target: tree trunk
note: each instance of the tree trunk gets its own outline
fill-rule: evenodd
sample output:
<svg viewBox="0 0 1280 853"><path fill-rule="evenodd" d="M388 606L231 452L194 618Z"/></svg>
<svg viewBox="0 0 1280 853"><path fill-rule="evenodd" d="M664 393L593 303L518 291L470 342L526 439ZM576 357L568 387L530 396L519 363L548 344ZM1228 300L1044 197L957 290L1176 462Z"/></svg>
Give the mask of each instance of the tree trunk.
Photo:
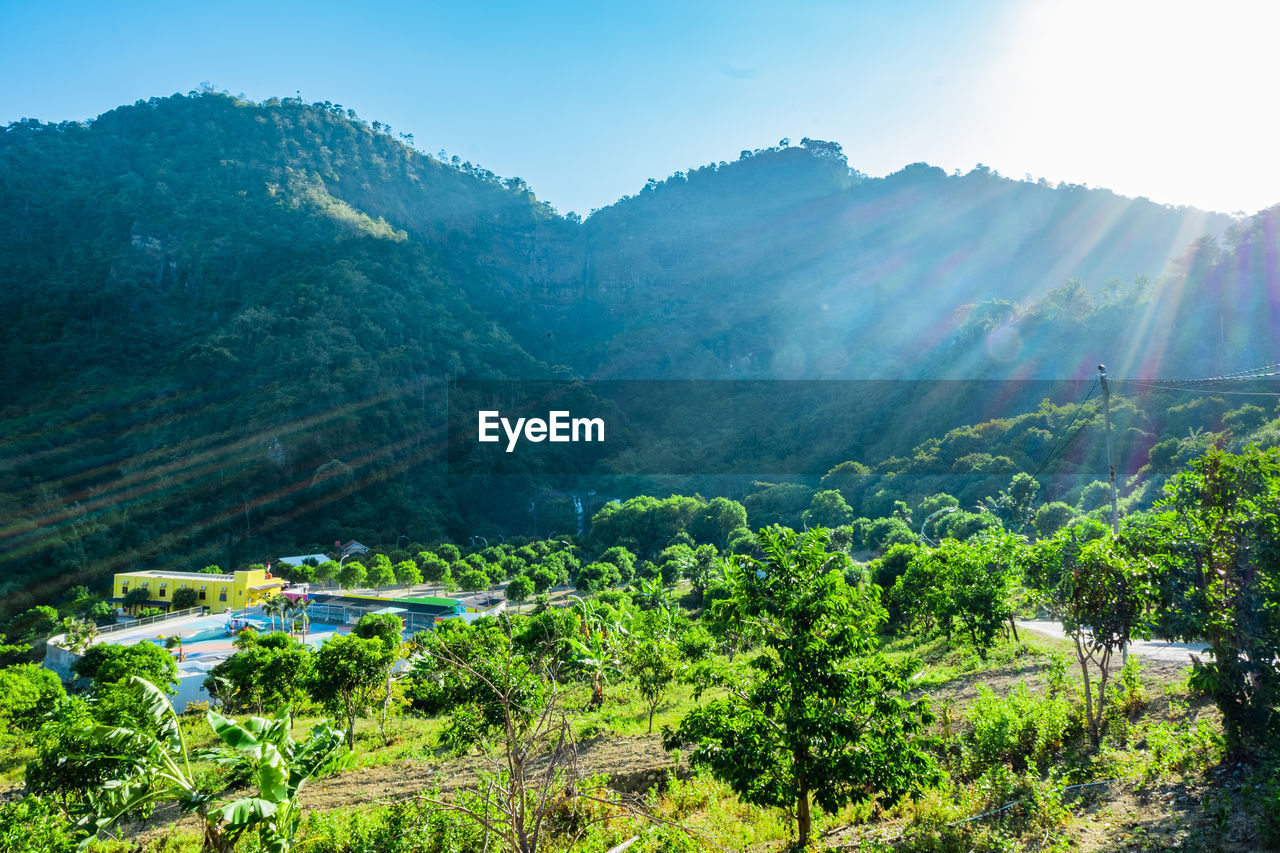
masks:
<svg viewBox="0 0 1280 853"><path fill-rule="evenodd" d="M797 780L799 787L797 798L797 834L799 850L807 850L812 830L812 821L809 798L809 788L807 776L802 773Z"/></svg>
<svg viewBox="0 0 1280 853"><path fill-rule="evenodd" d="M1100 737L1094 715L1092 696L1088 665L1088 659L1084 652L1079 637L1073 637L1076 648L1078 660L1082 669L1087 727L1089 731L1090 741L1094 748L1098 747Z"/></svg>
<svg viewBox="0 0 1280 853"><path fill-rule="evenodd" d="M1012 630L1013 638L1015 642L1020 643L1020 640L1014 620L1012 614L1009 619L1009 623Z"/></svg>
<svg viewBox="0 0 1280 853"><path fill-rule="evenodd" d="M384 700L382 705L380 721L380 731L384 741L384 745L389 745L390 741L387 735L386 729L386 725L388 709L391 697L391 674L388 670Z"/></svg>

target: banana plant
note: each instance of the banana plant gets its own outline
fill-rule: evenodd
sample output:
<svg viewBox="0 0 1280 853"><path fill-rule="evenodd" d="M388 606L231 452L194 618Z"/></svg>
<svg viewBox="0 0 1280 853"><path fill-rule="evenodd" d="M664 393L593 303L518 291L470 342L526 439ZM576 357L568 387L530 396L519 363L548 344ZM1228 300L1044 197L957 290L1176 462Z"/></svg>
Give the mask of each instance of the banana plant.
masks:
<svg viewBox="0 0 1280 853"><path fill-rule="evenodd" d="M257 781L258 796L242 797L220 807L213 817L238 835L247 829L256 828L262 848L269 853L289 853L302 816L298 795L305 782L349 762L349 754L343 750L344 736L341 731L322 723L315 726L306 740L296 743L290 733L290 719L287 709L273 718L251 717L241 723L213 711L208 712L207 717L215 732L233 751L215 750L201 755L218 763L237 767Z"/></svg>
<svg viewBox="0 0 1280 853"><path fill-rule="evenodd" d="M592 692L588 707L597 708L603 705L604 698L604 687L612 678L623 674L620 649L627 639L627 629L619 622L608 619L602 608L593 605L589 602L575 598L575 605L580 614L579 637L567 637L563 639L570 652L569 665L586 673L591 680Z"/></svg>
<svg viewBox="0 0 1280 853"><path fill-rule="evenodd" d="M184 811L198 811L204 818L209 804L207 796L200 791L194 781L186 748L177 716L165 694L145 679L133 675L129 680L140 690L140 700L155 728L149 731L101 725L88 726L85 733L103 751L125 762L117 776L104 782L99 791L89 795L86 802L89 812L79 821L78 828L88 834L78 845L82 850L102 832L129 814L141 811L158 802L177 801ZM206 830L204 850L215 851L230 848L214 846ZM81 756L68 756L69 761Z"/></svg>
<svg viewBox="0 0 1280 853"><path fill-rule="evenodd" d="M636 605L643 610L663 609L669 610L674 607L668 592L663 586L660 576L646 579L639 579L629 590Z"/></svg>
<svg viewBox="0 0 1280 853"><path fill-rule="evenodd" d="M175 712L167 697L152 684L136 676L131 679L137 686L155 729L143 731L123 727L93 726L88 733L104 748L126 762L121 773L88 798L89 813L80 822L80 828L89 834L79 845L82 850L99 834L126 816L160 802L176 801L184 812L197 811L204 826L202 853L233 853L236 843L248 832L257 831L262 848L270 853L289 853L301 818L298 792L309 779L340 769L350 762L352 756L343 749L343 732L321 723L314 728L307 739L298 743L291 738L288 709L271 719L252 717L241 723L210 710L206 718L227 747L189 756ZM258 794L218 805L211 794L198 789L190 768L192 756L240 767L257 782Z"/></svg>

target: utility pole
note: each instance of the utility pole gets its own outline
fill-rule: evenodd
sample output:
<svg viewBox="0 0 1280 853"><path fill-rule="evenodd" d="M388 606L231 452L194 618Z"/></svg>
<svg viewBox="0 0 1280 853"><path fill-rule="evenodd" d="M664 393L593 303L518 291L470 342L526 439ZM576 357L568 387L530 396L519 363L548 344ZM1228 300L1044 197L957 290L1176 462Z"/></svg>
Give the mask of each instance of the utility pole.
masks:
<svg viewBox="0 0 1280 853"><path fill-rule="evenodd" d="M1114 537L1118 537L1118 501L1111 433L1110 402L1110 393L1105 365L1100 363L1098 367L1100 385L1103 391L1104 405L1104 416L1109 473L1109 480L1111 487L1112 525L1112 532Z"/></svg>
<svg viewBox="0 0 1280 853"><path fill-rule="evenodd" d="M1118 538L1118 500L1115 479L1115 467L1112 449L1110 407L1110 393L1106 371L1105 364L1098 364L1099 380L1103 392L1104 406L1104 419L1106 434L1106 441L1109 471L1109 479L1111 487L1112 521L1112 529L1113 537ZM1121 644L1122 662L1127 664L1127 643Z"/></svg>

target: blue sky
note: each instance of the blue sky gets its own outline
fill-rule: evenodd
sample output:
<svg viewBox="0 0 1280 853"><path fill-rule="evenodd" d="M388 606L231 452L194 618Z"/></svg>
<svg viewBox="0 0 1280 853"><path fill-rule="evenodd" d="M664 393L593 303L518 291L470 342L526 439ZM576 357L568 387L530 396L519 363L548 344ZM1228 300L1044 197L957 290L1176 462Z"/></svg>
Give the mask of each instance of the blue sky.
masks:
<svg viewBox="0 0 1280 853"><path fill-rule="evenodd" d="M1007 175L1101 186L1163 202L1250 213L1280 201L1269 38L1280 29L1280 4L1225 0L1212 4L1175 0L901 0L897 2L517 2L344 4L336 3L40 3L0 0L0 123L28 116L51 121L90 118L122 103L196 89L203 83L257 100L300 93L306 101L333 101L415 137L416 146L433 154L442 149L505 176L519 176L559 210L586 214L675 171L737 157L740 150L808 136L841 142L853 167L880 176L917 160L964 172L981 162Z"/></svg>

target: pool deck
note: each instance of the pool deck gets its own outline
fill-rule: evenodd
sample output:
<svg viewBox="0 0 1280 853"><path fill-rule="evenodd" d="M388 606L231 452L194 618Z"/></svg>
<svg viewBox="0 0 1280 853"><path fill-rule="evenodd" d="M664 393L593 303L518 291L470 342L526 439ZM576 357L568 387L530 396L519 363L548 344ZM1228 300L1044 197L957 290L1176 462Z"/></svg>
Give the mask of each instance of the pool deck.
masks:
<svg viewBox="0 0 1280 853"><path fill-rule="evenodd" d="M183 638L183 660L178 663L179 674L204 672L236 651L234 644L235 636L224 629L229 615L223 613L179 618L101 634L93 642L120 645L132 645L142 642L150 642L162 646L168 636L177 635ZM306 634L305 643L316 648L334 635L350 633L351 627L312 622ZM262 633L270 632L270 620L263 616L260 608L254 607L240 613L254 626L263 625ZM189 638L211 632L217 632L217 636L194 640ZM177 659L179 649L175 647L169 651ZM300 634L293 635L301 641Z"/></svg>

